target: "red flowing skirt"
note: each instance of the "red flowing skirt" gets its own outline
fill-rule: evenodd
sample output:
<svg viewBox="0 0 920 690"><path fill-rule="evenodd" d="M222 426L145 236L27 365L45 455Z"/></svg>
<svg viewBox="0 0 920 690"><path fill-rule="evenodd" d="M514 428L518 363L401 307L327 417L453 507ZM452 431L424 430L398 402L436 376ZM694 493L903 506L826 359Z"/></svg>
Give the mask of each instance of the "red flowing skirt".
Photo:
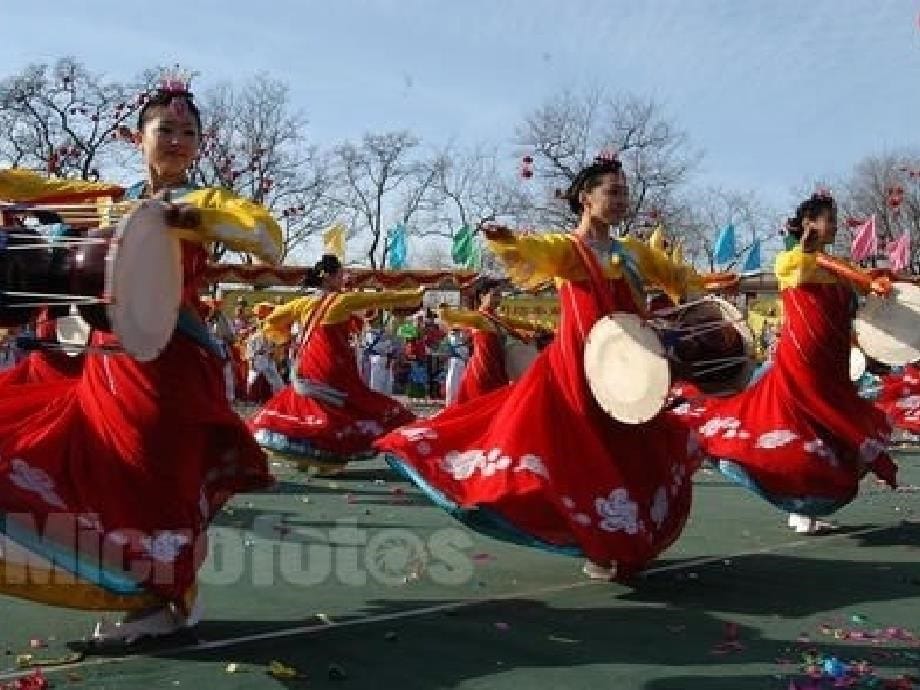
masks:
<svg viewBox="0 0 920 690"><path fill-rule="evenodd" d="M600 565L615 562L621 576L639 570L677 538L690 511L692 487L690 477L698 462L694 438L682 425L663 415L639 427L621 424L608 417L592 399L583 370L584 341L591 326L602 315L598 300L588 283L566 283L561 290L562 316L557 336L520 380L466 404L452 406L433 418L397 430L375 443L393 465L420 486L434 501L473 528L505 539L571 554L583 554ZM630 291L623 281L609 281L620 309L634 309Z"/></svg>
<svg viewBox="0 0 920 690"><path fill-rule="evenodd" d="M804 285L782 292L785 320L772 365L758 381L740 394L727 398L702 398L684 404L673 410L700 434L700 443L706 455L715 460L727 474L787 511L818 515L827 514L850 502L857 493L859 480L869 470L893 486L897 469L885 451L891 430L883 413L861 398L849 378L851 291L842 285Z"/></svg>
<svg viewBox="0 0 920 690"><path fill-rule="evenodd" d="M348 323L322 325L316 328L308 344L299 357L296 372L299 378L323 385L334 391L331 396L312 397L297 391L295 381L276 394L250 421L250 427L258 442L265 448L292 456L338 463L367 458L375 454L372 445L377 438L395 428L413 421L416 416L396 400L368 388L359 375L354 350L348 345Z"/></svg>
<svg viewBox="0 0 920 690"><path fill-rule="evenodd" d="M500 336L494 332L475 329L472 333L472 354L465 369L455 404L461 404L480 397L508 384L509 380L505 366L503 345Z"/></svg>
<svg viewBox="0 0 920 690"><path fill-rule="evenodd" d="M27 357L10 369L0 373L0 388L13 385L19 385L31 383L50 383L62 381L75 381L80 375L84 359L84 355L70 356L61 352L31 352Z"/></svg>
<svg viewBox="0 0 920 690"><path fill-rule="evenodd" d="M81 377L74 381L0 389L0 510L9 520L17 516L39 531L61 514L76 520L81 537L55 541L56 553L66 553L98 563L106 570L128 574L144 589L172 601L182 602L207 551L206 528L211 518L233 493L267 487L271 482L265 455L226 400L221 361L210 351L178 332L155 361L139 362L125 354L87 354ZM118 344L113 335L96 332L91 343L98 346Z"/></svg>

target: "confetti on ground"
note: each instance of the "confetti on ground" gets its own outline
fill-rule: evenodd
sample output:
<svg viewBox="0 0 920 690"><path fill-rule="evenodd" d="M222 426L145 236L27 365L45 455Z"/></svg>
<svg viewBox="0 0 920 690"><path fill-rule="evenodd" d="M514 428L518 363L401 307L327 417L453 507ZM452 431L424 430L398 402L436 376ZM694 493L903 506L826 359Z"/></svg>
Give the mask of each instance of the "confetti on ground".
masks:
<svg viewBox="0 0 920 690"><path fill-rule="evenodd" d="M278 661L271 661L267 672L272 676L279 679L289 679L296 678L300 675L296 668L284 664Z"/></svg>
<svg viewBox="0 0 920 690"><path fill-rule="evenodd" d="M331 663L328 668L328 676L330 680L344 680L347 678L347 674L345 670L341 665L336 663Z"/></svg>

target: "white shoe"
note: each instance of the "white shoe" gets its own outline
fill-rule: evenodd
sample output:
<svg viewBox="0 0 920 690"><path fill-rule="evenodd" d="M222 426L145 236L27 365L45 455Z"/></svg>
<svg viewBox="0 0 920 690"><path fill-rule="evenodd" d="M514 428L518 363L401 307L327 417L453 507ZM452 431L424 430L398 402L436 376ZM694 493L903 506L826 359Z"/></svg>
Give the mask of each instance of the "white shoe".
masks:
<svg viewBox="0 0 920 690"><path fill-rule="evenodd" d="M147 614L134 619L128 619L114 623L107 620L97 621L90 639L97 643L120 643L130 645L144 638L155 638L174 634L184 629L190 629L199 623L203 615L203 607L199 596L195 601L188 616L183 616L175 606L171 604L151 611Z"/></svg>
<svg viewBox="0 0 920 690"><path fill-rule="evenodd" d="M613 581L616 577L616 565L614 564L608 567L602 566L590 561L585 561L583 568L583 572L590 580Z"/></svg>
<svg viewBox="0 0 920 690"><path fill-rule="evenodd" d="M789 527L793 529L798 534L810 534L808 535L820 534L834 529L835 527L832 523L808 516L796 514L790 514L789 519Z"/></svg>

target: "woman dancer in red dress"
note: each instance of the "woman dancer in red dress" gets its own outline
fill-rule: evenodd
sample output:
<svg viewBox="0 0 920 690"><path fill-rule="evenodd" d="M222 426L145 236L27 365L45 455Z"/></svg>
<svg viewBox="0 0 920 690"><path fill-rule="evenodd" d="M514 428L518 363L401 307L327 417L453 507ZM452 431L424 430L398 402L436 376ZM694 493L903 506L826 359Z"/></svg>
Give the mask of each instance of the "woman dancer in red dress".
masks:
<svg viewBox="0 0 920 690"><path fill-rule="evenodd" d="M380 435L415 419L415 415L396 400L370 389L361 379L354 350L349 342L352 325L352 315L370 309L396 309L419 308L423 292L419 290L383 292L340 292L344 275L342 265L334 255L326 255L308 272L305 287L322 288L320 295L300 298L278 307L265 321L265 335L277 342L286 342L290 337L290 328L295 321L301 324L300 349L291 377L292 382L272 398L249 422L257 442L267 449L303 461L304 465L317 464L340 465L374 456L372 444Z"/></svg>
<svg viewBox="0 0 920 690"><path fill-rule="evenodd" d="M501 301L499 281L486 279L481 281L476 287L473 297L479 304L478 311L444 308L439 310L439 318L449 326L468 328L472 334L472 354L466 366L454 404L462 404L498 389L508 384L510 380L506 371L504 338L511 337L530 342L537 333L542 333L543 329L528 321L498 315L496 311Z"/></svg>
<svg viewBox="0 0 920 690"><path fill-rule="evenodd" d="M704 399L685 404L676 410L698 430L705 454L715 460L723 473L791 514L790 527L801 533L812 533L827 525L816 518L828 515L854 499L861 477L870 470L894 487L896 468L885 451L890 431L885 415L860 397L848 374L856 290L884 293L891 290L888 278L872 278L821 251L833 242L836 232L836 207L831 196L817 193L799 205L795 217L788 221L789 232L799 245L778 255L775 268L783 302L783 323L772 365L756 383L735 397Z"/></svg>
<svg viewBox="0 0 920 690"><path fill-rule="evenodd" d="M220 241L268 260L277 258L281 230L265 209L222 190L189 191L186 173L197 153L201 130L199 114L187 90L171 85L150 95L139 115L140 144L148 170L148 180L130 190L134 198L171 194L192 205L167 206L166 224L200 240L182 240L183 301L176 330L162 354L144 363L116 350L120 344L113 333L94 331L81 376L74 384L19 387L0 392L0 524L5 541L0 569L0 592L69 608L131 612L120 623L99 622L92 639L130 641L143 636L168 634L194 624L198 617L196 572L207 552L205 533L211 519L233 493L261 488L271 484L266 457L227 402L219 353L200 317L199 293L208 255L205 242Z"/></svg>
<svg viewBox="0 0 920 690"><path fill-rule="evenodd" d="M565 553L586 555L585 573L593 578L625 578L641 569L678 538L691 507L691 475L698 465L695 441L689 431L664 414L638 427L620 423L607 416L594 400L584 375L583 358L586 337L596 321L615 310L641 314L646 306L642 278L679 294L696 282L696 275L640 241L611 238L611 227L623 219L629 207L626 178L617 160L599 160L579 174L566 195L572 208L582 219L572 234L516 235L505 229L486 229L491 249L505 262L512 280L526 288L556 279L562 312L556 336L519 381L466 404L453 406L431 419L405 426L376 442L392 466L422 488L431 499L471 527L504 538Z"/></svg>

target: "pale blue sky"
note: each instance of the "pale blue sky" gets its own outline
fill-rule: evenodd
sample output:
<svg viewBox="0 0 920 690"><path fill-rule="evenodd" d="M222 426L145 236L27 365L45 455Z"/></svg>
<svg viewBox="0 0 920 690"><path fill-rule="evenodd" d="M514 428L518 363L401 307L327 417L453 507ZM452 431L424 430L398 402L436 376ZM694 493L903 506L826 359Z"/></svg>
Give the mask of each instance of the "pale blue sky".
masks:
<svg viewBox="0 0 920 690"><path fill-rule="evenodd" d="M446 2L439 0L263 0L259 2L200 0L108 1L0 0L0 72L9 73L32 61L73 54L98 71L126 78L151 65L178 62L200 71L199 86L264 70L291 83L294 99L310 118L309 137L321 145L359 136L366 130L410 128L432 143L489 141L508 144L523 114L562 87L593 84L654 96L663 102L706 155L697 181L757 191L782 210L793 202L789 191L814 178L841 175L860 157L891 147L920 144L920 37L918 0L473 0Z"/></svg>

